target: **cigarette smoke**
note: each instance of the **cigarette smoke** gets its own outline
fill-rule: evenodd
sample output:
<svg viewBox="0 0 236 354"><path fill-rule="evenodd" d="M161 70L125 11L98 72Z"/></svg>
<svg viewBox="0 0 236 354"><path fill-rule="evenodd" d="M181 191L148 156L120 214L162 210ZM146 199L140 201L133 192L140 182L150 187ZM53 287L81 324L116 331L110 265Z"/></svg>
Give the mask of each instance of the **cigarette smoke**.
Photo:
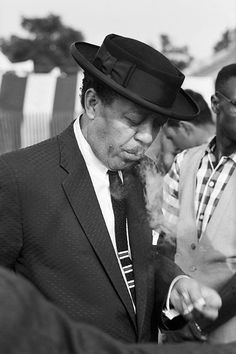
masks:
<svg viewBox="0 0 236 354"><path fill-rule="evenodd" d="M148 218L151 229L156 231L159 235L159 245L161 242L163 247L175 245L175 233L172 227L166 220L164 216L162 211L163 197L162 192L164 173L161 162L160 160L158 165L153 160L146 156L141 161L139 167L139 172L144 188L144 194Z"/></svg>

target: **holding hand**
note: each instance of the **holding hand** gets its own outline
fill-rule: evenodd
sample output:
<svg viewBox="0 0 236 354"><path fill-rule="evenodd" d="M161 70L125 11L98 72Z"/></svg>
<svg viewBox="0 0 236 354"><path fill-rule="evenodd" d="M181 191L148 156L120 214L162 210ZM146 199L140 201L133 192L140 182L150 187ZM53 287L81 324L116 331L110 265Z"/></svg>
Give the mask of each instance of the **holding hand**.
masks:
<svg viewBox="0 0 236 354"><path fill-rule="evenodd" d="M192 278L188 278L184 277L179 279L175 284L171 292L170 296L170 300L175 310L178 312L188 320L197 320L197 318L200 314L209 319L214 320L218 317L218 313L222 303L221 299L218 293L213 289L201 284Z"/></svg>

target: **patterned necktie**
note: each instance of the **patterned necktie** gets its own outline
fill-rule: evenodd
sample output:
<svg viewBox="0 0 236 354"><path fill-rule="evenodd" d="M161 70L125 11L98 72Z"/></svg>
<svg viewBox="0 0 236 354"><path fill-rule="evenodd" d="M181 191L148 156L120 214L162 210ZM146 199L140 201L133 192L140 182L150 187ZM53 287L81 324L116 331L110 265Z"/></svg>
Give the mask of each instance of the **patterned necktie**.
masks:
<svg viewBox="0 0 236 354"><path fill-rule="evenodd" d="M119 259L126 277L129 289L133 299L135 305L135 288L133 268L132 261L129 255L128 248L127 236L126 227L126 202L124 190L124 187L117 171L108 171L110 186L111 199L112 203L115 220L115 233L117 250Z"/></svg>

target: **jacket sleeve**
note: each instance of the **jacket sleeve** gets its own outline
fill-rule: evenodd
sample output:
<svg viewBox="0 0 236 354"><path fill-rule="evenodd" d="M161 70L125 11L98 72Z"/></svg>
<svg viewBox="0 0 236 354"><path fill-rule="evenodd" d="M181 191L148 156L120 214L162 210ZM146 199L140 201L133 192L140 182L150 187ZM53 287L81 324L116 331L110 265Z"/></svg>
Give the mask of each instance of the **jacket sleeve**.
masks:
<svg viewBox="0 0 236 354"><path fill-rule="evenodd" d="M22 246L22 230L21 213L19 197L19 193L17 184L16 175L2 155L0 159L0 265L2 265L9 268L14 269L15 263L19 253Z"/></svg>
<svg viewBox="0 0 236 354"><path fill-rule="evenodd" d="M181 316L176 316L173 320L169 320L165 315L163 311L165 309L168 291L172 282L177 276L181 275L185 275L185 273L170 259L158 253L154 257L154 271L155 293L155 313L161 320L158 326L163 329L174 330L181 328L186 324L186 320Z"/></svg>

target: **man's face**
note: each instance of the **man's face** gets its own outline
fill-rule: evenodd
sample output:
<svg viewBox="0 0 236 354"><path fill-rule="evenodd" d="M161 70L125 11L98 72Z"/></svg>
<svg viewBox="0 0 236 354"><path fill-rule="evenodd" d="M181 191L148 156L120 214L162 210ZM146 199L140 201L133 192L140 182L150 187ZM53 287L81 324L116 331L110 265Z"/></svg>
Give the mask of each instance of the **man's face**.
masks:
<svg viewBox="0 0 236 354"><path fill-rule="evenodd" d="M220 135L225 137L231 141L236 142L236 106L231 103L226 101L220 94L216 97L218 98L217 125L217 132L221 134ZM225 84L223 89L221 90L224 95L230 99L236 99L236 77L231 77Z"/></svg>
<svg viewBox="0 0 236 354"><path fill-rule="evenodd" d="M175 154L181 151L187 147L188 147L189 141L188 142L188 137L185 130L180 126L169 126L168 124L164 127L164 131L166 138L170 141L170 145L173 145L175 151L174 152Z"/></svg>
<svg viewBox="0 0 236 354"><path fill-rule="evenodd" d="M115 99L110 105L104 105L99 98L94 106L94 116L92 120L90 120L90 125L88 130L87 139L95 155L106 165L108 169L115 170L125 169L141 159L148 148L156 136L159 130L161 125L165 123L166 119L139 106L124 98Z"/></svg>

